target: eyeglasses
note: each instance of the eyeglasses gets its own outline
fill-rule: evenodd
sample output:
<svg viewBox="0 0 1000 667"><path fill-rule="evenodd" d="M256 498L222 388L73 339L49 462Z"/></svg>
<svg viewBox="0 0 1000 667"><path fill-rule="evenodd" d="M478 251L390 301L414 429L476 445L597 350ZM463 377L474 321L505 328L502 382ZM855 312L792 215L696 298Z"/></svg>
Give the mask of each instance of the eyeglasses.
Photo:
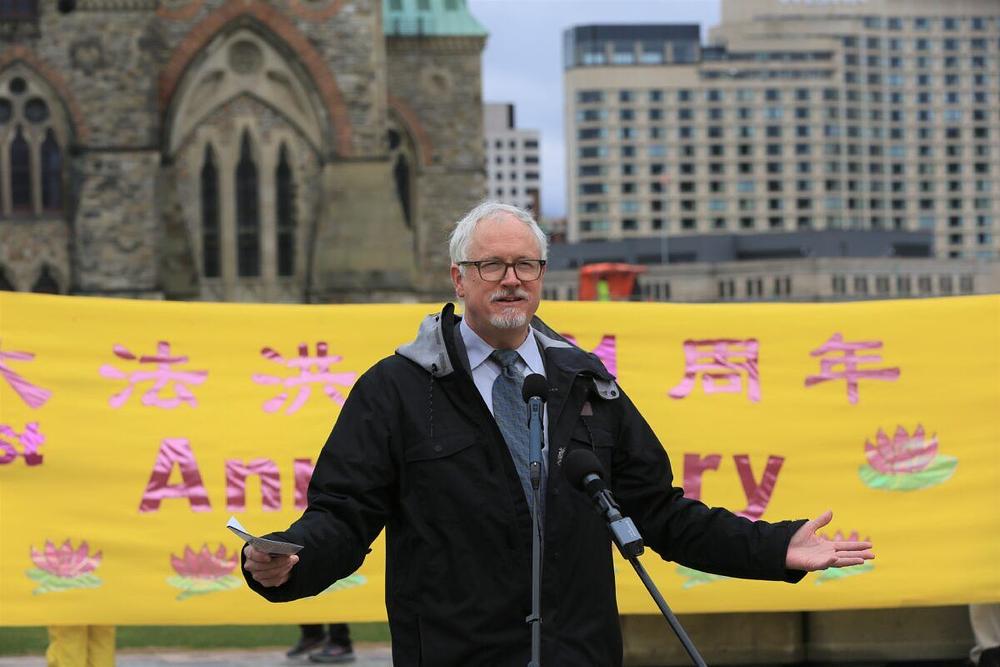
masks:
<svg viewBox="0 0 1000 667"><path fill-rule="evenodd" d="M456 262L460 266L475 266L481 279L488 282L499 282L506 276L508 268L513 268L516 278L524 283L540 279L547 260L537 259L522 259L515 262L505 262L493 259L476 261L466 261Z"/></svg>

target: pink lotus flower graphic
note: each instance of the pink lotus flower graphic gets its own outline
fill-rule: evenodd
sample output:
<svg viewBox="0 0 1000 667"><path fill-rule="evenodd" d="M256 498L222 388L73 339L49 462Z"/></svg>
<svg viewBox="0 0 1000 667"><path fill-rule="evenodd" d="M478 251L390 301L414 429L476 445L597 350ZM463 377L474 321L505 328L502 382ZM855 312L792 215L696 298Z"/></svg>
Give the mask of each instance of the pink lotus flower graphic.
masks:
<svg viewBox="0 0 1000 667"><path fill-rule="evenodd" d="M40 594L57 591L63 591L78 588L95 588L102 585L102 581L94 572L100 564L103 554L99 551L91 555L87 541L82 541L77 549L72 548L71 540L67 539L58 549L51 541L46 540L44 551L39 551L33 545L30 549L31 558L36 567L27 571L27 577L39 582L39 586L33 590L33 594Z"/></svg>
<svg viewBox="0 0 1000 667"><path fill-rule="evenodd" d="M919 424L911 435L902 426L898 426L891 440L881 428L878 432L875 445L866 439L865 450L868 463L859 467L859 475L863 483L871 488L896 491L911 491L940 484L948 480L953 474L958 462L956 457L938 454L938 441L936 435L927 440L923 427Z"/></svg>
<svg viewBox="0 0 1000 667"><path fill-rule="evenodd" d="M829 568L820 572L815 581L816 585L838 580L843 578L867 573L874 569L875 565L873 561L867 561L860 565L838 568ZM860 535L859 531L852 531L849 535L845 536L839 529L832 538L820 533L820 537L829 541L861 541ZM865 537L863 541L869 541L870 537Z"/></svg>
<svg viewBox="0 0 1000 667"><path fill-rule="evenodd" d="M238 551L229 556L224 545L220 544L216 551L212 554L206 543L199 552L194 552L189 546L185 546L183 559L171 553L171 565L178 575L167 578L167 583L183 591L176 598L182 600L198 595L239 588L243 581L232 573L239 563Z"/></svg>

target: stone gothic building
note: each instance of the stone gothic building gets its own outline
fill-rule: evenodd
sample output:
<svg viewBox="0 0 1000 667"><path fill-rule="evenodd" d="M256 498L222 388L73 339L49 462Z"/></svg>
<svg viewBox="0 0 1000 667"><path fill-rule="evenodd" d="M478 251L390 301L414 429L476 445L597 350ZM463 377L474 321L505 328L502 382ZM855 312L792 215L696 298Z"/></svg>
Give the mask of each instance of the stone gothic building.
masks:
<svg viewBox="0 0 1000 667"><path fill-rule="evenodd" d="M0 289L153 298L279 302L409 300L448 294L446 236L455 219L485 195L480 62L486 32L457 0L0 0Z"/></svg>

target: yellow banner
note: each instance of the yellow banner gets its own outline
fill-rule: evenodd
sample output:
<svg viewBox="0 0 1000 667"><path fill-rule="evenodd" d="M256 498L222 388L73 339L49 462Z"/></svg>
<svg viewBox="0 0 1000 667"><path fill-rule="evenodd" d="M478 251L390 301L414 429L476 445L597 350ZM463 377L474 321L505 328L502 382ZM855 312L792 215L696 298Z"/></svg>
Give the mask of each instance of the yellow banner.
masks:
<svg viewBox="0 0 1000 667"><path fill-rule="evenodd" d="M253 533L284 528L299 515L311 466L357 376L411 337L431 305L290 306L152 302L41 296L2 292L0 296L0 624L191 624L360 621L384 619L384 553L380 539L360 570L314 599L275 606L247 591L238 569L239 540L223 527L232 513ZM872 539L878 559L864 566L809 575L798 585L728 580L663 562L649 551L642 559L675 612L764 611L938 605L1000 600L1000 296L826 305L698 305L546 302L538 314L555 328L601 356L657 432L688 495L764 520L811 517L833 507L836 516L826 532ZM628 563L617 561L619 600L623 613L657 612Z"/></svg>

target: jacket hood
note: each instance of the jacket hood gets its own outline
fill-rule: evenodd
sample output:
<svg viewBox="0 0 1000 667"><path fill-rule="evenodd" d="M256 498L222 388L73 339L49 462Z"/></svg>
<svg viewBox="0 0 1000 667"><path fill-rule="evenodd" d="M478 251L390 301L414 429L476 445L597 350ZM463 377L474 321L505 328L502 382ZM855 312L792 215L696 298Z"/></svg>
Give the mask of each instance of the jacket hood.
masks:
<svg viewBox="0 0 1000 667"><path fill-rule="evenodd" d="M449 303L440 313L427 315L421 322L415 339L409 343L403 345L396 349L396 353L412 361L420 366L434 377L443 377L453 372L454 368L447 350L444 339L444 329L441 320L446 314L450 315L453 310L453 305Z"/></svg>
<svg viewBox="0 0 1000 667"><path fill-rule="evenodd" d="M456 369L449 355L445 340L445 335L454 335L454 329L461 320L461 316L454 315L454 304L448 302L440 313L430 314L423 319L414 340L397 348L396 353L419 365L434 377L444 377ZM563 349L577 352L573 357L580 371L588 370L600 379L610 383L614 379L595 355L583 351L558 334L535 315L530 324L532 332L545 354L551 349Z"/></svg>

